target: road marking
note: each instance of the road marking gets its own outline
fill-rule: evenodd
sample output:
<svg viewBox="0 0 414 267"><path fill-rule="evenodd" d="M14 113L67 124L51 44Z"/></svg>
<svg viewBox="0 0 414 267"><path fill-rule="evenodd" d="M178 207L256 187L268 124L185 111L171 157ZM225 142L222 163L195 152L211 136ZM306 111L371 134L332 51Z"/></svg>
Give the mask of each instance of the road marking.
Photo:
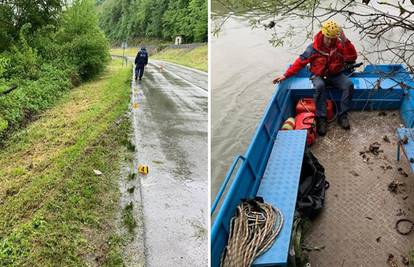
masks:
<svg viewBox="0 0 414 267"><path fill-rule="evenodd" d="M182 77L169 70L164 68L164 71L167 72L172 75L177 77L182 80L195 87L202 90L204 93L208 93L208 89L204 89L204 88L197 85ZM151 62L152 63L148 63L156 66L159 68L159 65L157 63Z"/></svg>

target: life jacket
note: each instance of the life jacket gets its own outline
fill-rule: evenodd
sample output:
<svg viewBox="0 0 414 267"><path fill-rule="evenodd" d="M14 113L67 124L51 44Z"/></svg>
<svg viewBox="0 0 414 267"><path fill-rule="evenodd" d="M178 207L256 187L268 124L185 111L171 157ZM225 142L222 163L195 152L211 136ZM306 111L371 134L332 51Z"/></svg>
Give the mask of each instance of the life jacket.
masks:
<svg viewBox="0 0 414 267"><path fill-rule="evenodd" d="M286 78L294 75L309 63L310 65L310 70L312 74L323 77L326 76L335 75L341 72L344 68L345 62L352 62L356 60L357 56L356 50L352 43L348 40L342 43L337 39L328 47L325 46L323 42L323 34L320 32L314 36L314 42L307 47L303 54L300 55L285 73Z"/></svg>
<svg viewBox="0 0 414 267"><path fill-rule="evenodd" d="M309 146L315 141L317 136L316 134L316 130L315 113L311 112L303 112L301 113L296 115L295 120L295 130L307 130L307 137L306 142Z"/></svg>

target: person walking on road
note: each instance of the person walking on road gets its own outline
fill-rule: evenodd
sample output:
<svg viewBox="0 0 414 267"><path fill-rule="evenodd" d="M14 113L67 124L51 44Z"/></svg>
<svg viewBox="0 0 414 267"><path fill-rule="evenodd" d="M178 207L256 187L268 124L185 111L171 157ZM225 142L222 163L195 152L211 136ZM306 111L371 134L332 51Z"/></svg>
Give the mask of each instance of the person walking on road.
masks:
<svg viewBox="0 0 414 267"><path fill-rule="evenodd" d="M145 66L148 64L148 52L147 52L145 47L142 47L140 51L137 54L135 60L135 66L136 64L135 71L135 80L139 79L141 82L143 75Z"/></svg>
<svg viewBox="0 0 414 267"><path fill-rule="evenodd" d="M354 46L346 37L344 33L338 24L332 20L328 20L322 24L321 31L317 33L312 44L307 47L305 51L288 69L284 75L279 75L273 79L273 83L280 82L294 75L309 63L310 63L311 80L315 91L314 97L316 105L316 127L319 135L322 136L326 134L327 130L327 111L326 106L327 92L326 85L332 85L333 87L342 91L339 114L337 114L339 125L345 129L350 129L350 125L347 114L351 107L351 103L354 87L350 78L343 73L346 64L353 64L358 56Z"/></svg>

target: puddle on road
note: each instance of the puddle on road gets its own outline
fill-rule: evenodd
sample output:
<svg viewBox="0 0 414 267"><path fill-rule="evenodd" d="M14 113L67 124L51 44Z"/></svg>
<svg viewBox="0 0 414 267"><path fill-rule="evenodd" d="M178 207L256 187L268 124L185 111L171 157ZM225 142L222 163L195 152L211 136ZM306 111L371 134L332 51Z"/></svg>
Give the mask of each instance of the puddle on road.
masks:
<svg viewBox="0 0 414 267"><path fill-rule="evenodd" d="M142 85L142 89L147 101L148 109L146 113L147 117L141 119L141 123L144 127L143 131L148 131L148 129L156 129L158 137L160 141L161 147L168 161L175 162L176 166L172 171L175 177L181 180L187 180L192 174L192 169L196 167L189 164L187 149L182 146L191 146L191 143L183 141L188 136L192 136L196 135L201 136L205 135L206 131L195 131L191 128L198 126L194 125L194 119L191 117L183 116L188 112L182 110L183 107L177 105L177 100L173 100L164 90L180 90L180 88L175 89L174 84L165 83L158 86L154 86L155 82L155 78L152 72L146 72L148 80L143 80ZM188 87L188 84L179 82L176 84ZM197 124L206 124L206 121L201 121ZM165 75L175 80L172 76ZM189 108L187 105L183 108ZM207 128L206 125L202 128Z"/></svg>

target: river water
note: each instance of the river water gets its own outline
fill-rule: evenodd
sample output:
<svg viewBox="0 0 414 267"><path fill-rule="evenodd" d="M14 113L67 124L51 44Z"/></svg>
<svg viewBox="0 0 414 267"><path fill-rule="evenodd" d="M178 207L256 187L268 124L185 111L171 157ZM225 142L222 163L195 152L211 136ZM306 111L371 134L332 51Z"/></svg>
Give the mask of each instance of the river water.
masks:
<svg viewBox="0 0 414 267"><path fill-rule="evenodd" d="M218 35L212 37L211 44L211 101L212 105L211 130L211 197L213 201L230 165L237 154L244 154L267 104L274 90L272 79L276 74L283 74L287 66L293 62L304 50L311 40L304 42L306 34L296 34L291 41L292 45L287 44L281 47L273 47L269 41L272 36L272 30L265 30L263 27L252 29L246 17L234 14L227 19ZM354 44L357 50L361 51L361 42L365 47L369 47L368 43L360 37L357 32L345 28L345 34ZM218 9L213 0L212 12L221 12L224 17L228 14ZM374 56L367 56L371 62L377 63L379 59ZM346 21L343 17L337 16L335 20L342 24ZM297 25L303 25L304 21L296 21ZM358 61L367 63L359 56ZM281 23L280 28L288 27Z"/></svg>

